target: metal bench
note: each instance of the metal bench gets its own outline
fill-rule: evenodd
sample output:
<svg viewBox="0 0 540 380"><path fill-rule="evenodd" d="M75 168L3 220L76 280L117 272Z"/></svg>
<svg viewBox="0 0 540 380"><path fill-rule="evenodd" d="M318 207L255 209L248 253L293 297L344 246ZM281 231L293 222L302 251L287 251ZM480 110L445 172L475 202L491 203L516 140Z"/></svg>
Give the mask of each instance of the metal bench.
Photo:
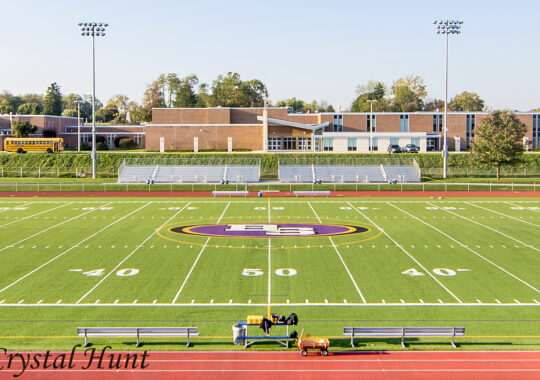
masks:
<svg viewBox="0 0 540 380"><path fill-rule="evenodd" d="M246 196L250 193L247 191L212 191L213 196L215 197L220 195L229 196L229 197L234 196L234 195L248 197Z"/></svg>
<svg viewBox="0 0 540 380"><path fill-rule="evenodd" d="M330 195L330 191L293 191L293 193L296 197L301 196L328 196Z"/></svg>
<svg viewBox="0 0 540 380"><path fill-rule="evenodd" d="M187 337L187 348L190 344L190 337L199 336L198 329L197 327L79 327L77 330L77 335L85 338L84 347L88 346L88 337L136 337L136 347L140 346L140 337Z"/></svg>
<svg viewBox="0 0 540 380"><path fill-rule="evenodd" d="M354 347L354 337L401 337L401 344L405 349L405 337L452 337L451 345L456 348L454 337L457 336L464 336L465 331L465 327L345 327L343 335L351 337L351 346Z"/></svg>

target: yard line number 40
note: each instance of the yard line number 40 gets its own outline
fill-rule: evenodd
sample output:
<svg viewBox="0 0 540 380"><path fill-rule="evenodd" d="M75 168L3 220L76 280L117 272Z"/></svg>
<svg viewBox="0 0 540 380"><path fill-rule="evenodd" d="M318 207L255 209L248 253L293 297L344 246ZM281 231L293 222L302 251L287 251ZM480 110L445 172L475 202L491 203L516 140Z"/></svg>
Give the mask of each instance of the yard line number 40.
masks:
<svg viewBox="0 0 540 380"><path fill-rule="evenodd" d="M434 274L441 276L454 276L459 272L463 272L470 271L467 269L457 269L457 272L454 270L446 268L436 268L432 270ZM424 276L424 273L419 271L415 268L411 268L406 270L402 272L402 274L412 276Z"/></svg>

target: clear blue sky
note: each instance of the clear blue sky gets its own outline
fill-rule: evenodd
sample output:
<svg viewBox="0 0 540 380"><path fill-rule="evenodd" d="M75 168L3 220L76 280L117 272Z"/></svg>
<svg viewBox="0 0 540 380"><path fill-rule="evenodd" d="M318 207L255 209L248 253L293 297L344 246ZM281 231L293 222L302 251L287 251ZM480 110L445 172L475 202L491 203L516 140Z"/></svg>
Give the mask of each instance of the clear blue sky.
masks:
<svg viewBox="0 0 540 380"><path fill-rule="evenodd" d="M540 61L540 1L534 0L438 0L334 1L302 0L241 1L131 0L70 0L0 0L2 15L0 26L0 91L7 90L14 94L43 93L51 82L57 82L64 93L91 94L91 38L81 37L77 23L81 21L104 21L110 24L107 36L97 40L97 97L103 101L115 94L124 94L140 103L146 85L162 73L174 72L182 76L195 72L201 81L209 83L219 74L231 71L238 72L244 80L258 78L267 85L272 101L295 96L305 100L325 100L337 107L348 108L354 98L356 86L374 78L390 85L394 79L411 74L424 78L430 98L444 98L444 37L436 34L431 21L443 18L464 20L462 35L451 36L449 98L464 90L477 92L491 109L504 108L525 111L540 106L540 84L538 80Z"/></svg>

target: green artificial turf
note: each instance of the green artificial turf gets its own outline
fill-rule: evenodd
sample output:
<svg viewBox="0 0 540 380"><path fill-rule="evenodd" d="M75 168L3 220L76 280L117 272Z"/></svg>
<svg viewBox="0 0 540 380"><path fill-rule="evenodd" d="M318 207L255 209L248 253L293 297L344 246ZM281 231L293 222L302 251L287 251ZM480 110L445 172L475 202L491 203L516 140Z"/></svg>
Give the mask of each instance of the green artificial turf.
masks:
<svg viewBox="0 0 540 380"><path fill-rule="evenodd" d="M348 338L342 337L343 326L466 326L466 337L456 338L459 349L536 350L540 344L540 201L536 198L380 198L50 198L13 198L0 200L0 347L12 349L45 349L66 350L82 340L74 335L76 326L198 326L201 337L193 339L192 349L232 350L242 348L232 345L232 325L252 314L267 315L269 302L271 312L287 315L295 311L301 323L292 329L330 337L333 349L350 349ZM275 238L230 238L175 234L169 227L215 224L270 224L291 223L349 225L367 228L366 232L353 235ZM408 338L409 350L441 350L451 348L448 338ZM358 339L358 349L402 349L397 338ZM162 350L185 349L180 339L148 338L140 349ZM133 349L131 338L95 338L96 347L111 343L114 349ZM254 344L250 349L281 349L274 342ZM280 326L271 331L281 336ZM250 326L257 335L263 331Z"/></svg>

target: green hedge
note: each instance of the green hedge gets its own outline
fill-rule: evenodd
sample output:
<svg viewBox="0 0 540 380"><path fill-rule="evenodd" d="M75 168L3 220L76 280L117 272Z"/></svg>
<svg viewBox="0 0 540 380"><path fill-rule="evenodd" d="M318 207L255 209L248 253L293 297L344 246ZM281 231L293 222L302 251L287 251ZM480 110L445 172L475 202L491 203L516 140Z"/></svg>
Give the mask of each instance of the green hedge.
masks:
<svg viewBox="0 0 540 380"><path fill-rule="evenodd" d="M260 158L262 169L260 174L264 177L277 177L278 162L279 158L320 158L336 160L343 159L368 159L376 158L380 159L388 157L397 158L415 158L419 166L429 172L431 168L441 168L443 164L441 153L406 154L394 155L383 154L335 153L300 153L296 154L282 153L235 153L231 154L223 153L171 153L111 152L98 152L97 166L99 171L114 173L125 158L203 158L207 157L246 158ZM18 154L1 152L0 157L0 167L9 168L31 167L36 168L57 168L61 169L76 168L91 168L90 152L65 152L58 154L48 154L36 153ZM468 153L450 154L448 162L449 168L477 171L478 166L472 162ZM521 161L514 167L531 169L536 173L540 168L540 153L529 153L524 155Z"/></svg>

